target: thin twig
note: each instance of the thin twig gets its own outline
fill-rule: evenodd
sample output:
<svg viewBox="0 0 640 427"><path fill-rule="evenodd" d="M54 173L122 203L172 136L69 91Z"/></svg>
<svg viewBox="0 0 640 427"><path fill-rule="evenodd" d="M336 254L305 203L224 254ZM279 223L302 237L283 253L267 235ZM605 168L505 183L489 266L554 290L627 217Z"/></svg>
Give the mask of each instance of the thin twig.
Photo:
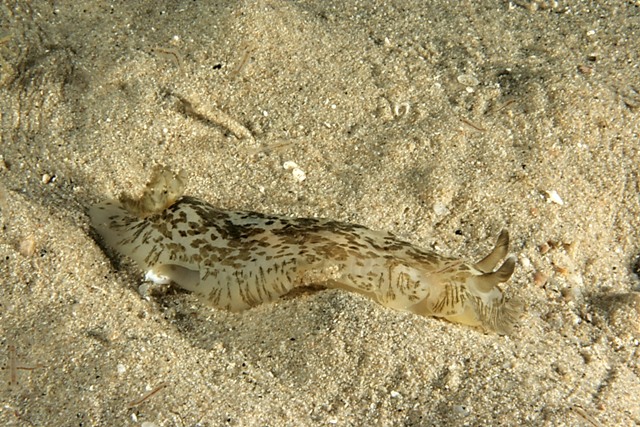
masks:
<svg viewBox="0 0 640 427"><path fill-rule="evenodd" d="M18 385L17 376L17 363L16 350L15 345L9 343L8 348L8 363L9 375L8 386L11 387Z"/></svg>
<svg viewBox="0 0 640 427"><path fill-rule="evenodd" d="M137 406L150 398L161 390L168 386L167 382L162 382L157 386L153 389L136 399L135 399L127 404L127 408L129 409L134 407Z"/></svg>
<svg viewBox="0 0 640 427"><path fill-rule="evenodd" d="M183 62L182 57L179 53L177 49L169 48L157 47L153 47L155 48L151 48L151 52L161 57L169 58L173 62L177 65L180 70L183 70L182 64Z"/></svg>
<svg viewBox="0 0 640 427"><path fill-rule="evenodd" d="M8 358L7 367L9 372L8 379L8 385L10 389L18 385L18 379L17 370L26 370L31 371L42 367L41 365L31 366L23 366L18 364L18 360L16 348L14 344L11 343L7 345L8 353Z"/></svg>
<svg viewBox="0 0 640 427"><path fill-rule="evenodd" d="M573 405L569 408L581 418L588 422L591 426L596 427L602 427L602 424L598 422L595 418L586 412L581 406L577 405Z"/></svg>
<svg viewBox="0 0 640 427"><path fill-rule="evenodd" d="M188 100L178 95L174 94L180 101L186 115L207 123L219 126L227 130L239 139L249 139L253 140L253 136L250 130L223 111L213 108L207 108L205 113L200 111Z"/></svg>
<svg viewBox="0 0 640 427"><path fill-rule="evenodd" d="M485 129L480 126L475 124L464 118L460 118L460 121L465 124L478 131L485 132L486 132L486 129Z"/></svg>
<svg viewBox="0 0 640 427"><path fill-rule="evenodd" d="M255 49L255 47L251 46L247 46L243 51L242 55L239 62L236 65L231 72L230 75L231 78L236 78L243 71L251 56Z"/></svg>

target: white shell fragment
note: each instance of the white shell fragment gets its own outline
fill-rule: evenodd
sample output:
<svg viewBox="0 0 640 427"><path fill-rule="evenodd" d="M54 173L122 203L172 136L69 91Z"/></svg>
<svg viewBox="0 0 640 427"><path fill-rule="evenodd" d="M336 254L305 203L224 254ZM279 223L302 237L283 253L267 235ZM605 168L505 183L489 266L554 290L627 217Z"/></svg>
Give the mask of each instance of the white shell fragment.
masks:
<svg viewBox="0 0 640 427"><path fill-rule="evenodd" d="M291 170L299 167L296 162L290 161L285 161L283 164L283 168L286 170Z"/></svg>
<svg viewBox="0 0 640 427"><path fill-rule="evenodd" d="M394 115L397 117L401 117L408 116L410 112L411 106L409 102L399 102L401 103L396 103L393 108Z"/></svg>
<svg viewBox="0 0 640 427"><path fill-rule="evenodd" d="M479 84L479 80L474 76L470 74L462 74L457 77L457 81L461 84L468 87L474 87L478 85Z"/></svg>
<svg viewBox="0 0 640 427"><path fill-rule="evenodd" d="M549 191L545 191L546 198L548 202L557 204L563 206L564 202L557 192L556 190L551 190Z"/></svg>
<svg viewBox="0 0 640 427"><path fill-rule="evenodd" d="M288 161L284 162L283 167L286 170L291 170L293 176L295 180L299 182L303 182L306 178L306 174L295 162L291 161Z"/></svg>

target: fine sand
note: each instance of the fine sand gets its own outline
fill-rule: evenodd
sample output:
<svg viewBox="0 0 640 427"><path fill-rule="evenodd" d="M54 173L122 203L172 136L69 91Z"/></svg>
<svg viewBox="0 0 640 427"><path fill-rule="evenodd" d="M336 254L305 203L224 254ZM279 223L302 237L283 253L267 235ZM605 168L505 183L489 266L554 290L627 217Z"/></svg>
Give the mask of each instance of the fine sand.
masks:
<svg viewBox="0 0 640 427"><path fill-rule="evenodd" d="M438 425L627 426L640 424L640 67L640 4L634 0L605 2L559 1L199 1L53 2L16 0L0 4L0 92L2 137L0 148L0 426L425 426ZM426 249L474 261L488 253L501 229L509 229L518 265L504 292L523 301L524 313L513 334L502 337L440 320L391 311L364 297L338 290L308 292L236 314L205 307L190 294L169 289L140 292L144 276L131 262L105 250L90 227L86 211L93 203L125 193L139 195L155 165L165 165L188 175L187 193L223 208L337 219L391 232Z"/></svg>

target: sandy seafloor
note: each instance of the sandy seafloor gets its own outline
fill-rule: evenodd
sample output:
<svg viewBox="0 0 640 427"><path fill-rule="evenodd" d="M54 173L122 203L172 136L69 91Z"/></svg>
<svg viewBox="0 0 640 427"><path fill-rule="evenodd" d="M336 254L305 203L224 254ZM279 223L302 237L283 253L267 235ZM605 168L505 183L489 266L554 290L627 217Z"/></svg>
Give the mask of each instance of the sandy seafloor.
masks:
<svg viewBox="0 0 640 427"><path fill-rule="evenodd" d="M416 1L262 1L2 2L0 45L1 72L0 249L0 426L290 426L297 425L378 426L485 425L582 426L640 425L640 261L640 5L637 1L483 2ZM86 210L93 203L125 192L138 195L156 164L184 170L189 177L188 192L221 207L290 215L328 217L390 231L427 249L476 261L490 249L501 228L509 228L518 269L504 290L525 303L523 317L511 336L500 336L430 318L392 311L361 296L337 290L312 292L237 314L206 308L186 292L138 293L144 276L133 264L102 250L90 228ZM307 179L284 168L285 162L295 162Z"/></svg>

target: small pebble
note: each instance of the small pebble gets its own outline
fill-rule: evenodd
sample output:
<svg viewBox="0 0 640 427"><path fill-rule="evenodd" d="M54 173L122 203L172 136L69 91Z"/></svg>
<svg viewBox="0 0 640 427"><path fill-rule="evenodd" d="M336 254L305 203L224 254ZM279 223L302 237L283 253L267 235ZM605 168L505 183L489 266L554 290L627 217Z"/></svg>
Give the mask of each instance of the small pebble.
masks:
<svg viewBox="0 0 640 427"><path fill-rule="evenodd" d="M545 274L541 272L535 272L533 278L534 284L538 287L542 287L546 284L548 280L548 276Z"/></svg>

